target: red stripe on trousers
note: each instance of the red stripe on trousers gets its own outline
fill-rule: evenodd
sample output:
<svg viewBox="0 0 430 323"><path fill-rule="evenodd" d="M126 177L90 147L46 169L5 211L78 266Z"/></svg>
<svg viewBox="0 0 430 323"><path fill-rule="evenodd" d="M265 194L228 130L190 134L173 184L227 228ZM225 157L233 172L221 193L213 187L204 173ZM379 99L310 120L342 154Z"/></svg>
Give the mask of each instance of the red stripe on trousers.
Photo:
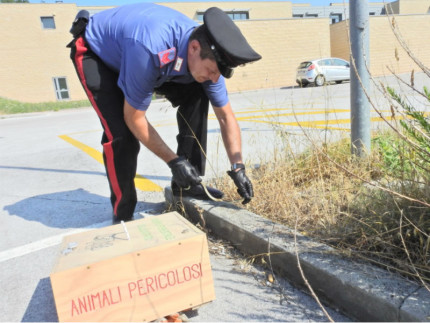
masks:
<svg viewBox="0 0 430 323"><path fill-rule="evenodd" d="M115 195L116 199L114 207L114 213L116 217L117 211L118 205L122 197L122 192L119 185L114 164L114 155L112 145L113 137L107 123L99 109L91 91L88 88L85 77L83 69L83 56L87 51L84 41L83 37L79 37L76 41L76 48L75 61L80 80L91 103L96 112L100 119L103 125L104 131L108 139L108 143L103 144L104 151L106 158L107 170L112 188Z"/></svg>

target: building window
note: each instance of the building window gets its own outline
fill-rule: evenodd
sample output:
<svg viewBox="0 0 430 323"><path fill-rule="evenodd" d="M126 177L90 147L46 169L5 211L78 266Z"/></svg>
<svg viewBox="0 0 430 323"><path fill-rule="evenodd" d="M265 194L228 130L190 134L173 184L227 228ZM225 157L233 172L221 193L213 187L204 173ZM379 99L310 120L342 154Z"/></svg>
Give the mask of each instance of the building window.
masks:
<svg viewBox="0 0 430 323"><path fill-rule="evenodd" d="M249 18L249 11L245 10L231 10L229 11L223 11L233 20L248 20ZM204 12L198 11L197 14L197 20L199 21L203 21Z"/></svg>
<svg viewBox="0 0 430 323"><path fill-rule="evenodd" d="M55 77L53 78L55 93L56 93L56 97L58 101L69 100L69 91L67 85L66 77Z"/></svg>
<svg viewBox="0 0 430 323"><path fill-rule="evenodd" d="M330 14L331 23L333 24L342 21L342 14Z"/></svg>
<svg viewBox="0 0 430 323"><path fill-rule="evenodd" d="M318 16L318 14L308 13L306 13L306 17L311 18L317 18Z"/></svg>
<svg viewBox="0 0 430 323"><path fill-rule="evenodd" d="M245 20L249 19L249 13L245 11L230 11L226 12L231 19L234 20Z"/></svg>
<svg viewBox="0 0 430 323"><path fill-rule="evenodd" d="M303 14L293 14L293 18L303 18Z"/></svg>
<svg viewBox="0 0 430 323"><path fill-rule="evenodd" d="M54 29L56 28L55 25L54 17L50 16L51 17L41 17L42 28L45 29Z"/></svg>
<svg viewBox="0 0 430 323"><path fill-rule="evenodd" d="M375 12L369 12L370 17L371 16L375 15Z"/></svg>

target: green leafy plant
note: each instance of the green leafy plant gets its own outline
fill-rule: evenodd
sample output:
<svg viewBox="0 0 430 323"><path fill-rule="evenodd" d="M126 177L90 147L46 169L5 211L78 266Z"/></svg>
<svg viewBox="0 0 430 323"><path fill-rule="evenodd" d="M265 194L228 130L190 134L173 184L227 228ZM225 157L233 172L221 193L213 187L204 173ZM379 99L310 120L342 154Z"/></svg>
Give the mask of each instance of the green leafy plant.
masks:
<svg viewBox="0 0 430 323"><path fill-rule="evenodd" d="M430 163L430 120L424 111L417 109L404 100L393 88L387 86L387 90L392 99L397 103L404 113L405 117L404 119L399 121L400 125L401 125L408 140L406 140L410 159L413 163L414 168L420 176L428 180L429 179ZM422 94L430 104L430 93L425 86Z"/></svg>

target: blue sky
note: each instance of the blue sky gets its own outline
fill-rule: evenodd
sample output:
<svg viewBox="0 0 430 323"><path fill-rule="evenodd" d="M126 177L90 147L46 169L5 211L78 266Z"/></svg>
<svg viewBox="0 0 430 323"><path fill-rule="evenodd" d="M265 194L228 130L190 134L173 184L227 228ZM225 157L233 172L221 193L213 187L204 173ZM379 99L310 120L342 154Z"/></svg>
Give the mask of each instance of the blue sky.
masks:
<svg viewBox="0 0 430 323"><path fill-rule="evenodd" d="M79 6L115 6L129 3L146 2L175 2L179 0L161 0L157 1L151 0L63 0L63 3L75 3ZM327 6L333 2L338 3L342 3L342 0L291 0L292 3L309 3L314 6ZM38 3L42 2L42 0L30 0L29 3ZM55 3L55 0L44 0L45 3ZM182 0L180 1L193 2L193 0ZM269 0L272 1L278 1L276 0ZM195 1L200 3L201 1ZM219 0L217 1L223 1ZM247 1L253 1L249 0Z"/></svg>

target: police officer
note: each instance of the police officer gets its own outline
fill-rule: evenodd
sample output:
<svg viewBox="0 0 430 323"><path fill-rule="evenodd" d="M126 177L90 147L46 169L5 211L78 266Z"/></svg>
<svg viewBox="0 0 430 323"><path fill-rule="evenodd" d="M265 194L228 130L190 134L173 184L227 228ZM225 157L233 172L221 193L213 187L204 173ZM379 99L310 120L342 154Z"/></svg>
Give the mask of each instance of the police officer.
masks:
<svg viewBox="0 0 430 323"><path fill-rule="evenodd" d="M71 29L74 39L69 45L73 62L80 80L101 122L104 131L102 139L104 162L110 187L114 223L132 219L137 200L136 190L134 185L140 142L167 164L172 170L172 190L174 194L204 199L208 198L201 184L201 177L205 172L205 159L208 109L210 101L218 119L225 148L232 167L228 173L236 185L244 203L248 203L253 196L252 183L246 175L242 159L240 130L229 101L224 78L231 78L234 67L258 60L262 57L252 49L236 25L222 10L214 7L207 10L204 15L204 22L202 26L173 9L150 3L140 3L117 7L94 14L91 18L85 10L79 13ZM177 108L178 136L176 153L169 148L145 117L154 93L162 94ZM224 193L208 186L209 194L220 199Z"/></svg>

